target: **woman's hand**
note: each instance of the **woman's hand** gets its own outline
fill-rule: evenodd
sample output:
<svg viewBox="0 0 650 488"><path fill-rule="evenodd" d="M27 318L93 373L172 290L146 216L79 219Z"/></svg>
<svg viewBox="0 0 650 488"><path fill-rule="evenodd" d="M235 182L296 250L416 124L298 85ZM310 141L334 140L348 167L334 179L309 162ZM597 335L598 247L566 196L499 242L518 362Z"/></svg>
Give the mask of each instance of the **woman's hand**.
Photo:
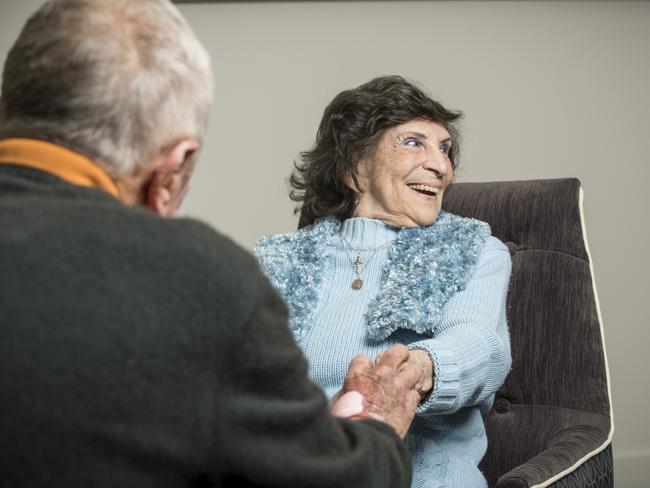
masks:
<svg viewBox="0 0 650 488"><path fill-rule="evenodd" d="M433 387L433 365L430 357L428 353L422 350L409 350L409 357L407 363L416 369L419 373L419 377L416 383L415 388L420 395L422 401L426 397Z"/></svg>

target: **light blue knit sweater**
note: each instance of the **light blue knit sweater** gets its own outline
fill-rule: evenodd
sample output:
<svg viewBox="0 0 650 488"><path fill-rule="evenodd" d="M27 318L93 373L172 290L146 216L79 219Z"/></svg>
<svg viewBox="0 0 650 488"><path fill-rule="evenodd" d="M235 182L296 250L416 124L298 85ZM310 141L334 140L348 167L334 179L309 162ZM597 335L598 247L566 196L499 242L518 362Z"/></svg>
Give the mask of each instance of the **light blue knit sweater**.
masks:
<svg viewBox="0 0 650 488"><path fill-rule="evenodd" d="M487 485L477 466L485 452L487 443L483 420L495 393L509 371L511 360L505 314L505 302L511 267L510 257L506 247L494 237L486 238L466 283L445 302L440 319L432 332L420 334L412 330L399 329L381 341L372 340L368 335L367 318L368 306L373 304L386 278L385 269L389 262L389 246L383 247L373 254L372 250L397 239L401 231L373 219L353 218L343 222L340 231L355 251L361 250L365 262L362 273L364 287L354 291L350 285L356 277L350 256L338 234L327 242L328 252L324 251L321 282L313 303L307 305L314 308L310 326L300 331L299 343L309 361L311 378L320 385L330 398L340 389L351 359L360 353L373 357L396 343L407 344L409 348L426 350L432 358L435 376L434 389L418 411L406 440L413 456L414 478L412 488L480 488ZM291 271L278 262L260 255L263 269L273 268L275 283L281 294L287 291L278 284L278 276ZM295 300L287 299L289 306L297 307Z"/></svg>

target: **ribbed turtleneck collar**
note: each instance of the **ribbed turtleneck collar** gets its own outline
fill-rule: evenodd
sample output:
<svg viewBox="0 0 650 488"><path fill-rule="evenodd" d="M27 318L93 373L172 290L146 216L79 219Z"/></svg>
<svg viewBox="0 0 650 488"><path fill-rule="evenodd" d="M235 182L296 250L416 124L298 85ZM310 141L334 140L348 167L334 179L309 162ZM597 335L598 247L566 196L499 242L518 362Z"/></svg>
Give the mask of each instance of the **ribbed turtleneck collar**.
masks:
<svg viewBox="0 0 650 488"><path fill-rule="evenodd" d="M379 220L362 217L353 217L342 222L341 233L352 247L359 249L374 248L395 240L400 229L386 224Z"/></svg>

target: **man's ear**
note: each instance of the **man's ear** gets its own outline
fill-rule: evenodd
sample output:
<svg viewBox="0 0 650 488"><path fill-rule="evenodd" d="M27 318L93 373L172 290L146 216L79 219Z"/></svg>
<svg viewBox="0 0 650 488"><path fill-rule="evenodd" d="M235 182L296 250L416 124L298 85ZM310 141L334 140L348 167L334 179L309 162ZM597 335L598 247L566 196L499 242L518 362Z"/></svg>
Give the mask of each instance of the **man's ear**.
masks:
<svg viewBox="0 0 650 488"><path fill-rule="evenodd" d="M159 215L165 217L172 217L181 203L183 198L189 189L189 180L193 167L195 154L199 147L198 141L191 138L185 138L177 142L157 155L154 168L151 172L145 195L147 206Z"/></svg>

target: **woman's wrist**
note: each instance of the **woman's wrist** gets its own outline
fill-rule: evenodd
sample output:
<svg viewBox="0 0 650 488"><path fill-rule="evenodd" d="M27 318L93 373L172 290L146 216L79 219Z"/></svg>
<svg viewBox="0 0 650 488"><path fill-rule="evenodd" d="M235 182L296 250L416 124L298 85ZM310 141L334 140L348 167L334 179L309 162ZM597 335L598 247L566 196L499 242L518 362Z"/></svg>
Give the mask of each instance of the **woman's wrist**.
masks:
<svg viewBox="0 0 650 488"><path fill-rule="evenodd" d="M433 387L433 376L434 372L433 367L433 363L429 355L426 351L418 349L412 349L410 353L409 361L420 371L420 377L416 385L416 389L421 399L421 404L428 397Z"/></svg>

